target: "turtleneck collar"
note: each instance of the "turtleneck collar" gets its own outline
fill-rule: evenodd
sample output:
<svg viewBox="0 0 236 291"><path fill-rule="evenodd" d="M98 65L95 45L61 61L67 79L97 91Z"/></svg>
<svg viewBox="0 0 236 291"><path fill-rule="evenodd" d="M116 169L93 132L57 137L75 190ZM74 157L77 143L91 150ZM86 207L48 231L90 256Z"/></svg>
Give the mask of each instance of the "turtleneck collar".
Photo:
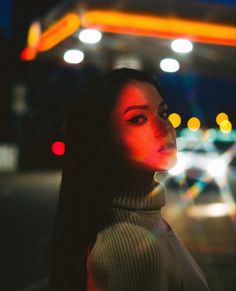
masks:
<svg viewBox="0 0 236 291"><path fill-rule="evenodd" d="M165 189L163 185L159 182L154 179L152 174L152 178L150 181L150 177L147 176L142 179L134 181L130 181L129 183L122 183L118 185L114 188L115 194L113 197L111 205L112 208L120 208L130 210L160 210L164 206L166 201L165 198Z"/></svg>

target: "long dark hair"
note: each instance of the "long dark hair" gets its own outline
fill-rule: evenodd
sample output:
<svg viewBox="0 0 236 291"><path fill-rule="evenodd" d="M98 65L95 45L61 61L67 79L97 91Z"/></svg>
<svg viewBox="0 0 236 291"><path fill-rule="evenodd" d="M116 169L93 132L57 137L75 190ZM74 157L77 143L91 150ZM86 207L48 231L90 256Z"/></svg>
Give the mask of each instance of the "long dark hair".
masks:
<svg viewBox="0 0 236 291"><path fill-rule="evenodd" d="M143 72L132 69L123 68L114 70L104 74L96 76L85 82L81 87L68 109L65 130L65 140L66 148L60 193L58 206L53 235L52 244L51 277L51 286L53 291L86 291L86 260L88 252L95 242L97 233L103 222L105 211L114 194L113 188L122 183L121 177L124 176L125 160L111 137L111 132L109 119L112 110L119 94L123 86L132 80L148 82L155 86L160 93L160 89L154 78Z"/></svg>

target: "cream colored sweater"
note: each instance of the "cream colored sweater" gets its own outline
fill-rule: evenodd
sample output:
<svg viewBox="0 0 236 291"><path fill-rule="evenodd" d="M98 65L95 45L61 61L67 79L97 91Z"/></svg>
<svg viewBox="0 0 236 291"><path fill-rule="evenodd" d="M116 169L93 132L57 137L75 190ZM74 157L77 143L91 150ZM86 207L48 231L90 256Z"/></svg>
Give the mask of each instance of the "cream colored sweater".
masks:
<svg viewBox="0 0 236 291"><path fill-rule="evenodd" d="M164 187L160 184L156 183L149 188L140 186L127 188L113 200L111 207L108 211L105 225L101 229L98 234L96 242L90 253L88 260L88 291L181 291L205 291L209 290L204 275L196 263L170 227L163 219L161 215L161 209L165 204L165 194Z"/></svg>

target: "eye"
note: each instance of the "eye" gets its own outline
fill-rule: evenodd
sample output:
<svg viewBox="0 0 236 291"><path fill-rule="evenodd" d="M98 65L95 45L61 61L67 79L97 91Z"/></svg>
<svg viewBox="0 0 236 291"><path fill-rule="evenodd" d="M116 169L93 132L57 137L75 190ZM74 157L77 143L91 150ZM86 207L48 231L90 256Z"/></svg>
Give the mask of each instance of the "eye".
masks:
<svg viewBox="0 0 236 291"><path fill-rule="evenodd" d="M135 124L136 125L140 125L144 124L147 120L147 117L143 115L139 115L135 116L132 118L126 121L129 123Z"/></svg>
<svg viewBox="0 0 236 291"><path fill-rule="evenodd" d="M165 120L167 119L169 114L167 109L163 110L160 114L160 117Z"/></svg>

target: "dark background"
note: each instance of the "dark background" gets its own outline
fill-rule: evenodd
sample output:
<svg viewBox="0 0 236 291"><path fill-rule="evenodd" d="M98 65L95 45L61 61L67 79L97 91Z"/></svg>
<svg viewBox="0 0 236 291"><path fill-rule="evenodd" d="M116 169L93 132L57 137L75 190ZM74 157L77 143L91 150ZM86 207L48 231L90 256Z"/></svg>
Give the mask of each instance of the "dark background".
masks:
<svg viewBox="0 0 236 291"><path fill-rule="evenodd" d="M200 118L203 129L218 128L215 120L216 114L223 111L227 113L235 130L236 124L236 53L235 46L229 46L194 43L194 49L188 56L175 55L170 49L170 39L156 39L104 33L101 43L93 48L80 43L76 37L72 36L48 51L40 54L32 61L22 61L20 55L26 44L28 26L37 19L45 28L66 11L80 7L116 9L126 11L176 17L234 26L236 22L236 1L232 0L96 0L79 1L33 0L0 0L0 150L7 145L16 146L19 150L19 161L15 168L3 172L0 163L0 291L48 291L48 263L52 230L57 205L63 157L52 155L51 146L55 140L63 140L63 124L67 105L71 97L83 80L95 74L112 68L113 61L119 56L134 55L139 57L145 69L158 78L169 104L170 112L178 112L183 120L180 129L185 128L189 118L193 116ZM169 176L169 180L165 180L167 204L162 213L183 241L206 275L212 291L234 291L236 284L236 256L235 213L231 210L235 208L236 190L235 139L230 142L213 143L218 148L215 152L219 157L226 151L232 154L232 159L227 169L227 182L217 178L210 181L197 196L186 201L186 192L190 186L181 176L175 181ZM79 65L69 65L62 61L63 52L72 47L83 49L87 58ZM159 69L160 58L174 56L180 61L181 69L175 73L164 73ZM231 212L213 217L207 213L202 217L205 207L216 205L230 208ZM15 110L14 101L16 90L23 90L26 95L25 109L20 113ZM194 216L190 216L189 211L193 208L199 212ZM5 160L2 154L0 162Z"/></svg>
<svg viewBox="0 0 236 291"><path fill-rule="evenodd" d="M19 144L21 149L20 168L39 168L56 167L60 165L60 158L55 158L51 152L50 145L55 140L63 138L62 129L66 105L81 82L93 74L110 68L112 59L119 53L130 52L139 52L145 68L157 76L169 103L170 111L179 113L183 120L181 127L186 127L187 120L194 115L201 119L203 127L209 128L216 127L215 118L216 114L222 111L226 112L229 116L234 128L236 124L235 71L236 64L235 57L235 47L216 45L200 44L196 43L191 57L187 58L180 56L182 69L175 74L163 73L157 66L153 68L154 51L161 55L166 45L162 40L156 41L152 39L145 38L138 42L137 38L131 36L127 42L127 36L113 36L108 34L104 35L103 53L101 57L101 48L96 53L96 60L105 55L103 64L94 60L94 55L89 51L91 57L77 66L69 66L62 62L61 57L63 49L68 48L74 45L74 40L69 39L58 45L47 53L43 53L33 61L25 62L21 60L20 53L26 45L27 33L30 24L35 20L43 21L54 10L64 11L69 7L73 7L74 3L83 3L83 1L59 1L51 0L43 1L17 0L5 1L1 0L0 29L1 48L0 59L1 72L0 77L0 142L11 142ZM147 12L155 12L161 15L171 15L189 19L235 25L236 6L234 1L148 1L131 1L86 1L87 7L94 7L117 8L130 11ZM27 91L27 105L28 111L20 117L15 114L12 109L14 87L18 84L23 84ZM108 43L114 41L124 46L123 51L109 47ZM123 42L128 43L125 47ZM141 51L147 53L142 55Z"/></svg>

